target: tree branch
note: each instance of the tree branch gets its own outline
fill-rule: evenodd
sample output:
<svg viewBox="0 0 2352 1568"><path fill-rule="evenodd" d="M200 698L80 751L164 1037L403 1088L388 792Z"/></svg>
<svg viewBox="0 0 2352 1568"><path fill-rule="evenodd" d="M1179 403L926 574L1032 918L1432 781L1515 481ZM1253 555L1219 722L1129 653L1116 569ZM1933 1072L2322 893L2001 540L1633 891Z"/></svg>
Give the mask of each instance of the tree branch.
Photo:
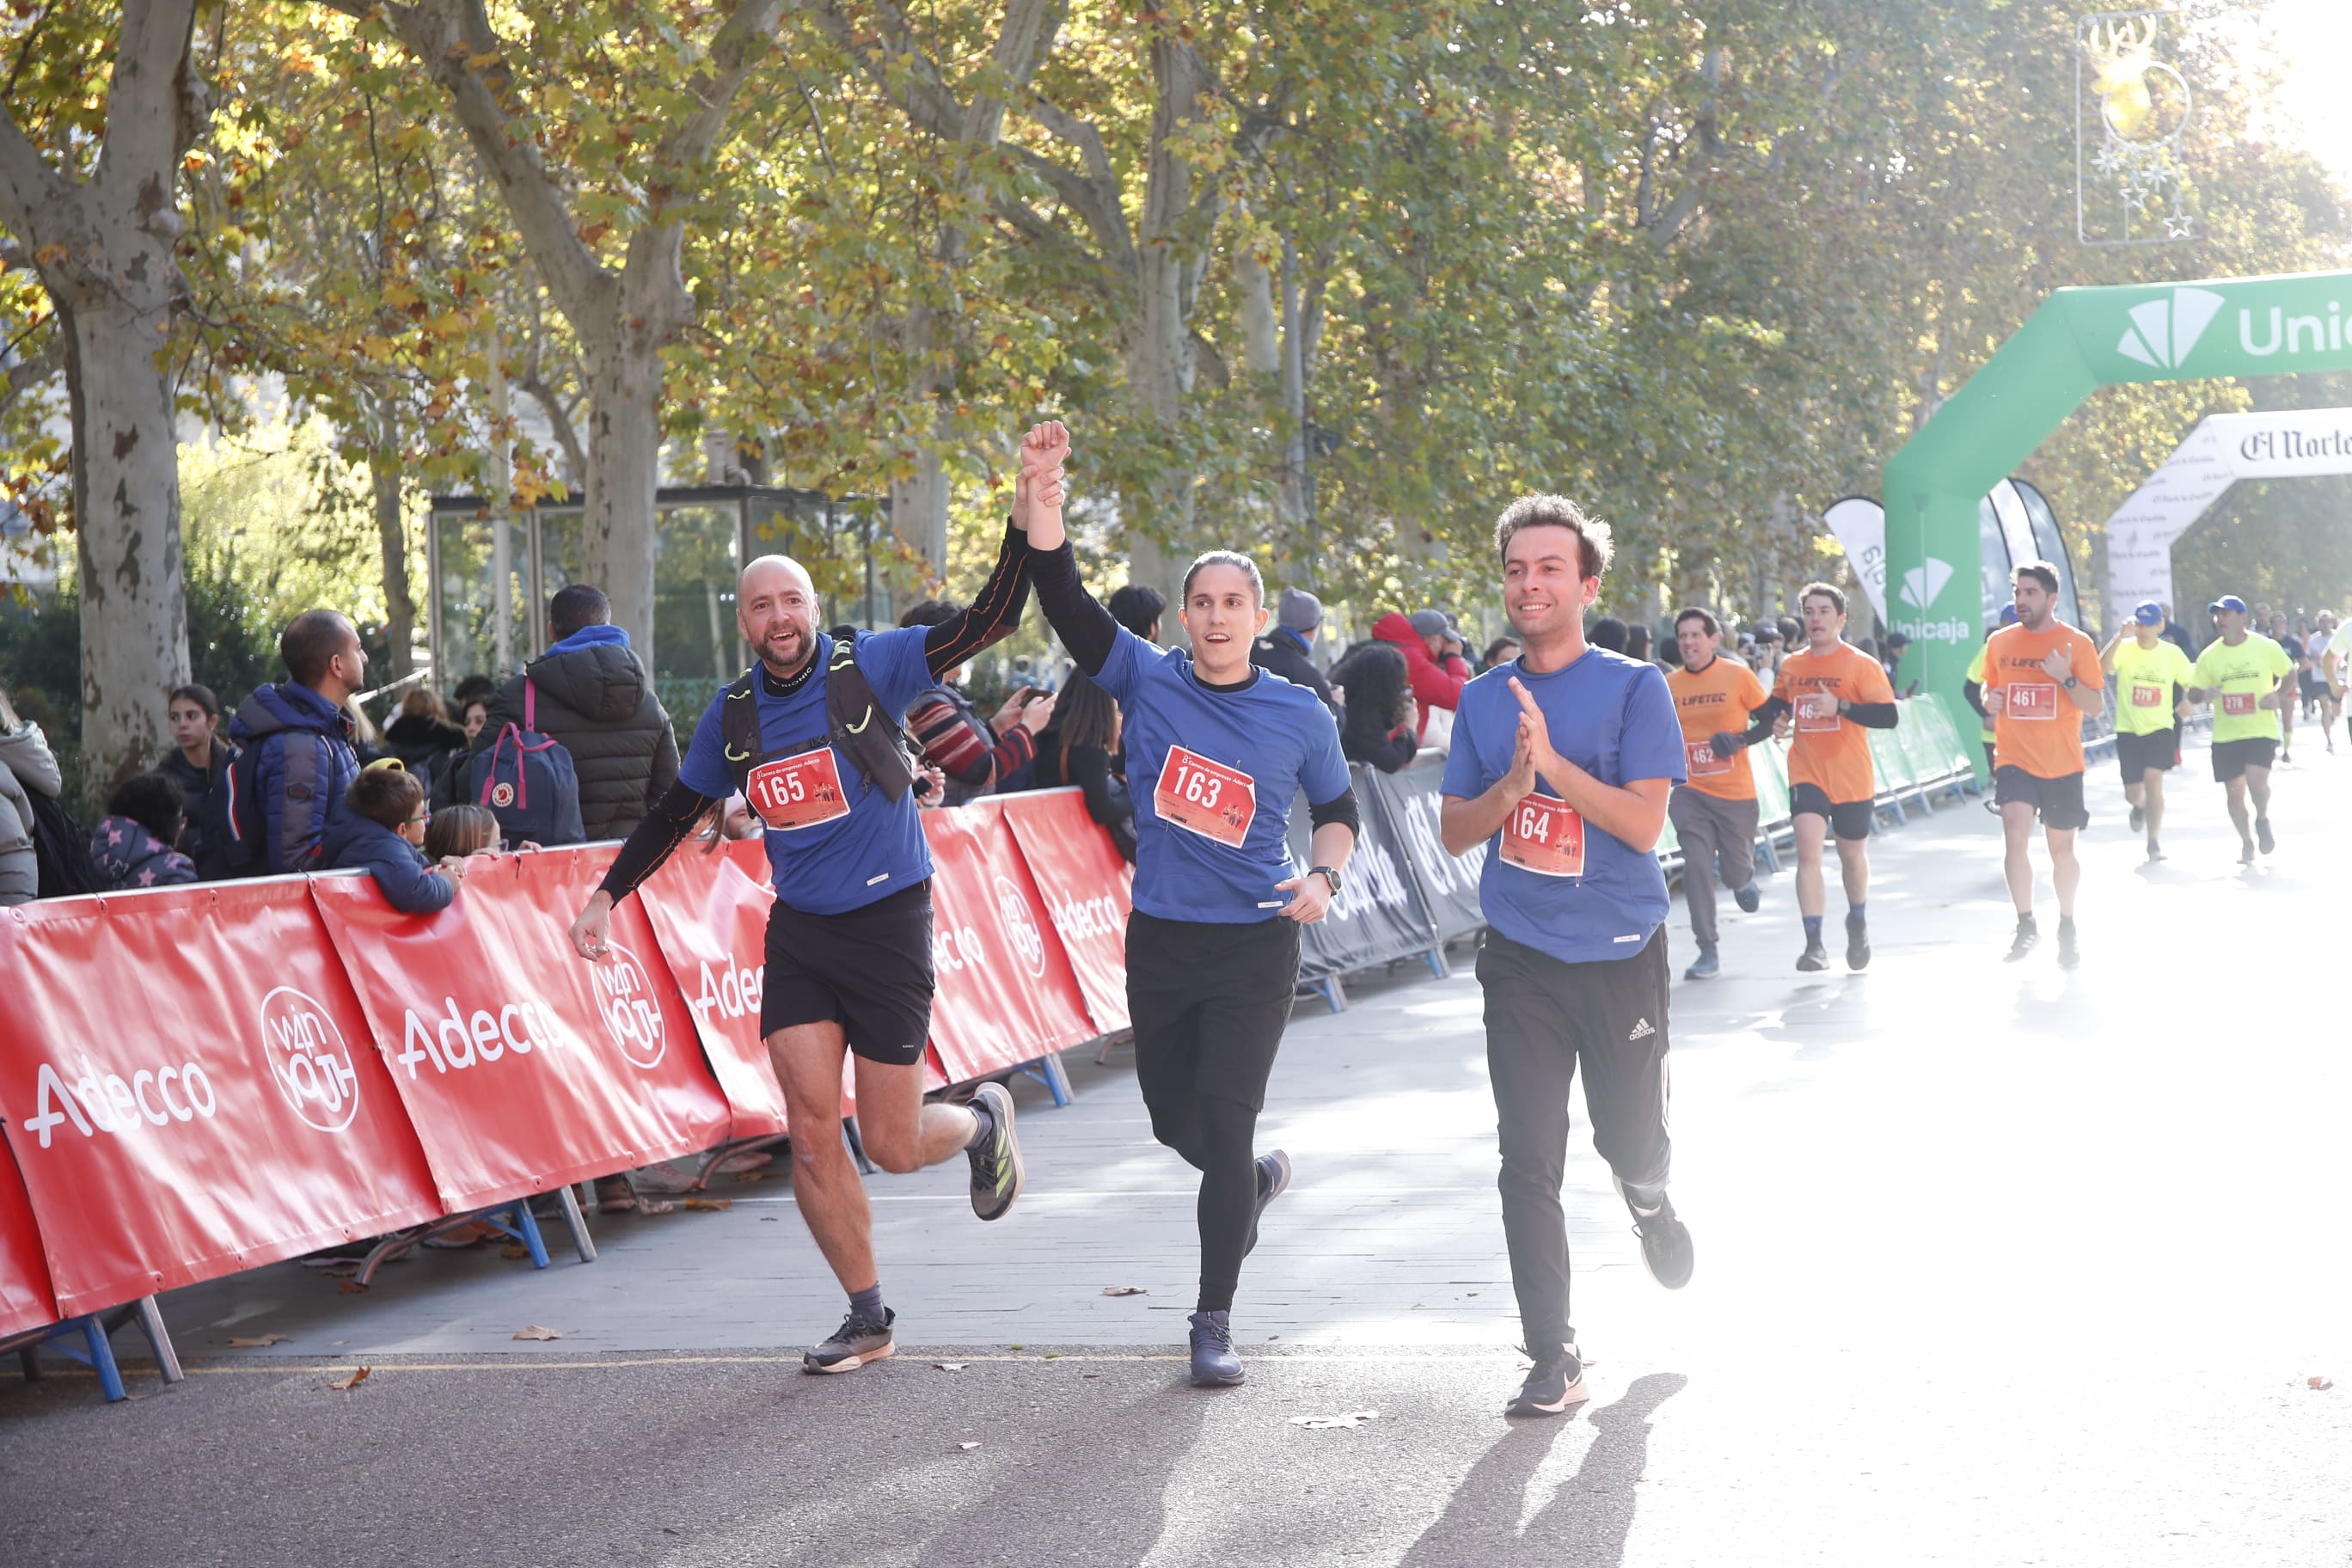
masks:
<svg viewBox="0 0 2352 1568"><path fill-rule="evenodd" d="M93 184L135 181L142 226L163 238L176 238L183 226L174 196L180 157L202 129L208 111L208 96L190 58L196 0L126 0L108 99L107 124Z"/></svg>
<svg viewBox="0 0 2352 1568"><path fill-rule="evenodd" d="M64 338L61 331L54 331L34 353L6 367L4 376L0 376L0 411L5 411L27 391L62 372L64 365Z"/></svg>
<svg viewBox="0 0 2352 1568"><path fill-rule="evenodd" d="M0 225L34 247L49 241L48 225L39 220L47 209L68 195L69 184L55 172L22 132L5 107L0 107Z"/></svg>

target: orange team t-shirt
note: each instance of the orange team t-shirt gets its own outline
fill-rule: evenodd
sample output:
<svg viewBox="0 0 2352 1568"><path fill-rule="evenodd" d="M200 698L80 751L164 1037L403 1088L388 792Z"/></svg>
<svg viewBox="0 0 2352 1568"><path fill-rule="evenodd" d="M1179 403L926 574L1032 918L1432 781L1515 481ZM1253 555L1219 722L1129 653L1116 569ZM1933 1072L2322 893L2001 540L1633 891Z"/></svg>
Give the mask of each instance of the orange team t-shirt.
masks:
<svg viewBox="0 0 2352 1568"><path fill-rule="evenodd" d="M1874 773L1865 729L1833 713L1836 699L1863 705L1895 701L1894 691L1877 659L1842 641L1826 654L1816 654L1808 647L1784 658L1771 695L1790 703L1793 710L1789 773L1790 784L1810 783L1822 789L1833 805L1874 799ZM1821 699L1826 712L1810 712L1807 698Z"/></svg>
<svg viewBox="0 0 2352 1568"><path fill-rule="evenodd" d="M2084 772L2082 713L2062 684L2042 668L2043 658L2053 650L2065 653L2070 672L2082 686L2099 690L2105 684L2096 647L2086 633L2054 619L2043 632L2031 632L2021 623L2000 628L1987 644L1984 690L2004 692L2002 708L1996 717L1996 762L1999 766L2015 766L2038 778L2056 778Z"/></svg>
<svg viewBox="0 0 2352 1568"><path fill-rule="evenodd" d="M1677 668L1668 670L1666 678L1685 738L1687 787L1725 800L1749 800L1757 795L1748 753L1743 749L1728 758L1716 758L1708 742L1718 731L1741 732L1749 727L1751 711L1766 703L1767 694L1752 670L1741 660L1717 656L1698 674Z"/></svg>

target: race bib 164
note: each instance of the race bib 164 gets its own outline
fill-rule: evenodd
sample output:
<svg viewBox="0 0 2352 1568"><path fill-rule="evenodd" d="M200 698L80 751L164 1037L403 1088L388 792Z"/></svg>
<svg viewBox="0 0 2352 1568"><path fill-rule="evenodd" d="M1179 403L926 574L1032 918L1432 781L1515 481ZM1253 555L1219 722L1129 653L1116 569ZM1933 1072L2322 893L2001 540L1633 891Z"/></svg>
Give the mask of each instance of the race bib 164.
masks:
<svg viewBox="0 0 2352 1568"><path fill-rule="evenodd" d="M1580 815L1562 800L1531 794L1513 807L1505 826L1500 858L1507 864L1544 876L1572 878L1583 876L1585 857L1584 825Z"/></svg>

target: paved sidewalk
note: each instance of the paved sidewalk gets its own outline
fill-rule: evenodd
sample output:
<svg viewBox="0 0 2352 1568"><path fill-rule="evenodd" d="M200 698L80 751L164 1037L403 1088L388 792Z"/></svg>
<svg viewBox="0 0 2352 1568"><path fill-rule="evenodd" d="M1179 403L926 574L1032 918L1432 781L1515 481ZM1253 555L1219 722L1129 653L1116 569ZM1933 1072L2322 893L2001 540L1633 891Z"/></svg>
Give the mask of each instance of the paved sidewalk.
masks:
<svg viewBox="0 0 2352 1568"><path fill-rule="evenodd" d="M1784 874L1752 917L1727 910L1722 980L1675 988L1675 1197L1697 1237L1698 1277L1679 1295L1652 1284L1580 1114L1568 1175L1580 1336L1596 1357L1594 1402L1578 1420L1513 1431L1496 1414L1517 1375L1475 981L1362 985L1344 1016L1303 1009L1285 1043L1264 1126L1299 1170L1244 1275L1236 1317L1253 1382L1226 1394L1172 1387L1194 1262L1190 1170L1150 1143L1126 1063L1078 1068L1073 1108L1021 1090L1030 1195L999 1226L971 1219L960 1166L873 1183L885 1288L919 1356L846 1379L802 1379L793 1358L842 1308L780 1181L720 1184L733 1208L600 1222L601 1261L535 1271L490 1253L431 1255L388 1269L364 1298L289 1265L173 1294L165 1310L197 1376L110 1411L73 1379L0 1391L0 1449L60 1477L113 1470L130 1451L153 1474L136 1508L20 1486L11 1562L345 1562L1422 1563L2330 1563L2352 1557L2352 1392L2306 1388L2309 1375L2352 1378L2341 1114L2352 1079L2328 995L2339 952L2352 772L2312 747L2276 779L2279 855L2243 871L2199 751L2175 776L2169 862L2143 867L2108 765L2094 772L2079 972L2000 961L2010 926L1996 821L1970 802L1876 840L1872 970L1799 976L1793 894ZM1362 1431L1304 1431L1287 1418L1364 1408L1383 1417ZM324 1368L379 1368L351 1394L327 1393ZM227 1351L228 1334L290 1334L273 1352ZM563 1331L546 1345L509 1338L531 1322Z"/></svg>

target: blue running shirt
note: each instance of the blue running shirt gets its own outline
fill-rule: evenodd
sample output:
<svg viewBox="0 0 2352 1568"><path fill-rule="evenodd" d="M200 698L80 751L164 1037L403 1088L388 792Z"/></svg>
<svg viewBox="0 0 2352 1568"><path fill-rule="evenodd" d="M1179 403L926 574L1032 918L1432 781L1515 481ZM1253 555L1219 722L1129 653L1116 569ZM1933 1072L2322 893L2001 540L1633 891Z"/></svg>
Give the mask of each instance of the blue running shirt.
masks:
<svg viewBox="0 0 2352 1568"><path fill-rule="evenodd" d="M1311 805L1328 805L1349 791L1350 778L1333 715L1315 693L1259 668L1247 688L1215 691L1200 685L1185 650L1163 649L1120 627L1097 681L1120 705L1138 840L1133 906L1157 918L1213 923L1250 923L1275 918L1290 896L1275 886L1299 874L1287 846L1286 822L1293 797L1303 792Z"/></svg>
<svg viewBox="0 0 2352 1568"><path fill-rule="evenodd" d="M913 793L894 804L858 771L848 753L830 744L825 701L826 672L835 641L822 632L816 637L815 669L790 698L777 698L755 679L763 763L751 777L751 807L769 824L764 838L778 898L794 910L820 916L845 913L925 880L933 870ZM858 659L883 716L896 726L915 697L937 683L925 659L926 626L872 633L859 639ZM724 695L711 701L698 721L678 777L691 790L723 801L737 788L725 757L721 714Z"/></svg>
<svg viewBox="0 0 2352 1568"><path fill-rule="evenodd" d="M1673 698L1662 670L1596 647L1562 669L1539 675L1516 660L1476 677L1462 691L1442 794L1468 800L1481 795L1510 772L1522 710L1507 682L1516 675L1543 711L1556 752L1612 787L1643 778L1685 783L1685 754ZM1506 843L1516 820L1490 840L1479 889L1487 921L1507 938L1570 963L1632 957L1663 923L1670 907L1664 874L1654 852L1638 850L1589 824L1583 828L1580 874L1565 874L1573 860L1516 848L1515 858L1549 866L1543 872L1506 859ZM1534 805L1536 832L1554 837L1567 808ZM1539 779L1531 804L1558 795Z"/></svg>

